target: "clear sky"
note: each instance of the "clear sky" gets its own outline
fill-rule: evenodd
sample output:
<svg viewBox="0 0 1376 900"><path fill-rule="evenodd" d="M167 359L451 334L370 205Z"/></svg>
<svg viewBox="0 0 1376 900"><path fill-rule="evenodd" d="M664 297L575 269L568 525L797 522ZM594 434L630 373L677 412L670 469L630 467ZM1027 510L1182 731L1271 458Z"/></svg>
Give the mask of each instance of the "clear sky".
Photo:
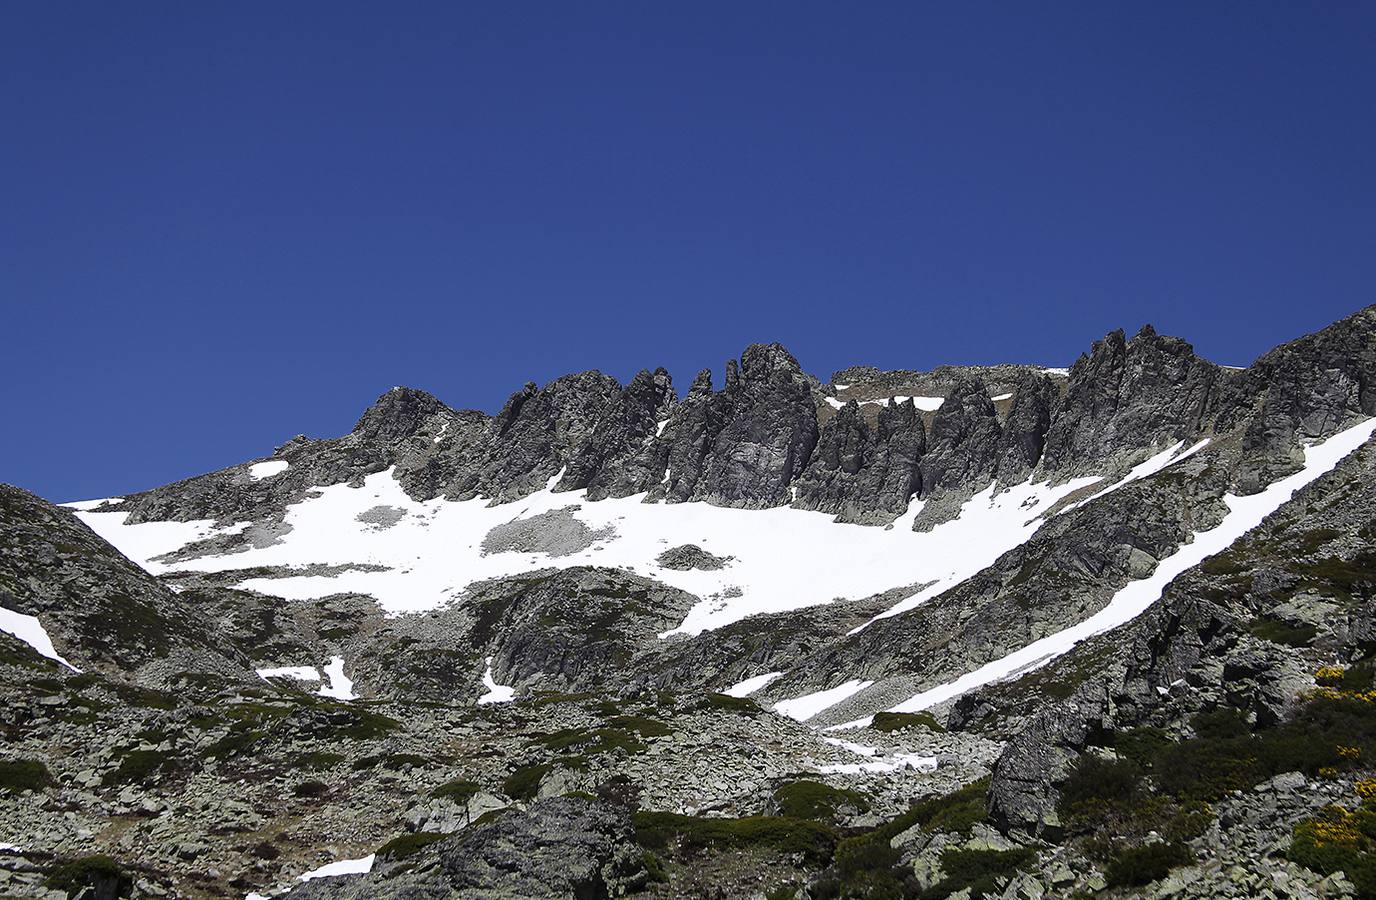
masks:
<svg viewBox="0 0 1376 900"><path fill-rule="evenodd" d="M1376 301L1376 3L780 3L34 2L0 9L0 389L4 407L0 478L58 500L125 493L266 454L293 434L340 435L378 394L399 383L429 389L450 405L494 410L524 382L595 367L626 380L639 367L667 366L680 387L754 341L781 340L819 377L856 362L897 369L1005 361L1066 365L1106 331L1152 323L1221 363L1246 364L1266 349Z"/></svg>

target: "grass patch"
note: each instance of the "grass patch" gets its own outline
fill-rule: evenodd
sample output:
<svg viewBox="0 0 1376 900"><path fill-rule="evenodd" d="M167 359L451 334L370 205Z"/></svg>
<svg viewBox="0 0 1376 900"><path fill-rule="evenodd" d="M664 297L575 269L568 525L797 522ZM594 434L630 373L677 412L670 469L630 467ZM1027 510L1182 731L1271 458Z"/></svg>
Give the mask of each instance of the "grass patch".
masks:
<svg viewBox="0 0 1376 900"><path fill-rule="evenodd" d="M563 729L538 739L537 742L558 753L576 753L583 756L596 755L621 750L629 754L636 754L645 750L645 745L630 732L619 728L597 728L595 729Z"/></svg>
<svg viewBox="0 0 1376 900"><path fill-rule="evenodd" d="M940 900L967 889L971 897L998 896L998 885L1020 869L1036 861L1036 852L1030 848L1018 848L1006 850L950 848L942 852L941 863L944 876L942 880L920 894L921 900Z"/></svg>
<svg viewBox="0 0 1376 900"><path fill-rule="evenodd" d="M658 720L638 715L618 715L607 721L609 726L636 733L643 738L666 736L672 733L672 729L664 723Z"/></svg>
<svg viewBox="0 0 1376 900"><path fill-rule="evenodd" d="M889 733L906 730L910 728L921 727L937 733L943 733L947 730L929 713L906 713L880 712L875 714L870 727L876 730Z"/></svg>
<svg viewBox="0 0 1376 900"><path fill-rule="evenodd" d="M1174 868L1194 863L1193 853L1183 844L1171 842L1156 842L1137 847L1126 848L1116 853L1109 862L1106 873L1106 878L1110 886L1119 887L1141 886L1165 877Z"/></svg>
<svg viewBox="0 0 1376 900"><path fill-rule="evenodd" d="M860 813L868 811L871 807L868 798L854 790L838 788L816 781L800 780L779 787L773 795L780 815L786 817L835 823L842 811L848 808Z"/></svg>
<svg viewBox="0 0 1376 900"><path fill-rule="evenodd" d="M117 862L105 855L94 855L61 863L48 871L45 886L75 895L84 888L90 887L95 889L94 896L127 896L133 890L133 880Z"/></svg>
<svg viewBox="0 0 1376 900"><path fill-rule="evenodd" d="M445 839L451 835L444 833L419 832L405 834L392 839L377 850L377 856L395 861L403 860L416 854L426 847Z"/></svg>
<svg viewBox="0 0 1376 900"><path fill-rule="evenodd" d="M481 791L481 785L471 780L459 778L444 783L433 789L430 794L433 798L448 799L458 804L465 804Z"/></svg>
<svg viewBox="0 0 1376 900"><path fill-rule="evenodd" d="M17 794L27 790L38 791L53 783L51 775L45 764L38 760L28 759L0 760L0 793Z"/></svg>
<svg viewBox="0 0 1376 900"><path fill-rule="evenodd" d="M347 758L342 754L320 751L298 753L293 759L293 765L297 768L315 771L328 770L342 763Z"/></svg>
<svg viewBox="0 0 1376 900"><path fill-rule="evenodd" d="M552 764L546 763L517 768L503 783L503 792L513 799L522 800L533 800L538 792L539 786L543 778L552 769Z"/></svg>
<svg viewBox="0 0 1376 900"><path fill-rule="evenodd" d="M1292 625L1281 620L1263 617L1251 621L1247 627L1248 632L1254 636L1277 644L1293 647L1301 647L1308 646L1318 634L1317 626L1310 625Z"/></svg>
<svg viewBox="0 0 1376 900"><path fill-rule="evenodd" d="M675 848L691 852L712 848L738 849L753 847L766 847L782 853L799 853L814 864L828 862L836 846L839 837L834 829L814 821L780 816L756 816L741 818L703 818L664 812L639 811L634 816L636 840L644 848L660 853Z"/></svg>
<svg viewBox="0 0 1376 900"><path fill-rule="evenodd" d="M695 710L710 710L741 714L752 715L761 711L757 703L747 697L734 697L724 694L712 692L707 692L702 699L691 708Z"/></svg>
<svg viewBox="0 0 1376 900"><path fill-rule="evenodd" d="M142 784L152 779L155 775L171 773L178 768L177 762L161 751L153 750L134 750L125 754L117 768L103 777L103 784L107 786L127 784Z"/></svg>

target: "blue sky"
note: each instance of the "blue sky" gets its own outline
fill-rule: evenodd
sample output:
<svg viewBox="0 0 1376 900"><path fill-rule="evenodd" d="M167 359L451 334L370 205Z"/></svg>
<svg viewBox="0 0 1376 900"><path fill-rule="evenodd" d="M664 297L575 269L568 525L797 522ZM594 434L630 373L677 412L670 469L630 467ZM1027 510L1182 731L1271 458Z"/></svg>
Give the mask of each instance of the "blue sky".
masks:
<svg viewBox="0 0 1376 900"><path fill-rule="evenodd" d="M1376 5L1365 3L488 3L59 3L9 4L0 16L0 311L7 338L0 364L7 437L0 443L0 478L57 500L125 493L263 455L293 434L343 434L372 399L395 383L427 388L452 405L494 410L521 384L593 367L627 379L638 367L668 366L680 387L753 341L782 340L818 376L857 362L898 369L1013 360L1066 365L1107 330L1150 322L1220 362L1243 365L1265 350L1375 301Z"/></svg>

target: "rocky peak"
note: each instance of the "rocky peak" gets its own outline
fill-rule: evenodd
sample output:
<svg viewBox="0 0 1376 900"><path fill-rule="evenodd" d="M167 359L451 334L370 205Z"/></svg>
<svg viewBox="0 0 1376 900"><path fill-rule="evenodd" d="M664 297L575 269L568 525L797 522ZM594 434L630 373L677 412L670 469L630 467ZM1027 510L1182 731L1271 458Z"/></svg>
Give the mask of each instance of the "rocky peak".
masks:
<svg viewBox="0 0 1376 900"><path fill-rule="evenodd" d="M1191 437L1204 428L1217 405L1221 380L1221 367L1197 356L1188 341L1159 334L1149 324L1129 341L1119 329L1096 341L1089 355L1082 355L1072 367L1066 392L1048 432L1042 467L1058 473L1068 473L1091 467L1108 468L1123 463L1123 456Z"/></svg>
<svg viewBox="0 0 1376 900"><path fill-rule="evenodd" d="M383 394L363 415L353 429L354 433L367 440L391 444L409 437L417 431L427 418L448 408L430 393L412 388L398 386Z"/></svg>

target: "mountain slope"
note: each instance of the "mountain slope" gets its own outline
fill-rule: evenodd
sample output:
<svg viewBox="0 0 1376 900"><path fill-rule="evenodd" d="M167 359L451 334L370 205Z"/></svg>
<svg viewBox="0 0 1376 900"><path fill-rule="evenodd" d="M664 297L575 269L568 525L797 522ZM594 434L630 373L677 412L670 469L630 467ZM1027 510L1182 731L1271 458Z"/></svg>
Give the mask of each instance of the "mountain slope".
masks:
<svg viewBox="0 0 1376 900"><path fill-rule="evenodd" d="M181 808L244 783L253 824L224 836L197 824L177 835L202 842L223 880L204 877L199 853L161 852L143 880L193 896L232 896L283 884L318 861L368 859L375 872L338 896L548 888L549 897L638 890L669 897L777 888L780 896L1032 896L1134 891L1156 833L1172 854L1148 881L1198 859L1190 896L1228 896L1220 872L1244 848L1279 865L1275 842L1361 779L1376 733L1350 683L1313 696L1315 670L1371 667L1370 474L1376 418L1376 307L1230 370L1198 357L1187 342L1146 329L1108 334L1065 371L1028 366L947 367L930 373L849 368L822 384L779 345L754 345L728 364L720 391L703 371L681 399L664 370L642 371L626 385L592 371L522 388L496 416L452 409L422 390L389 390L343 438L290 440L269 457L127 497L57 509L14 488L1 493L0 629L87 673L42 662L7 637L0 681L21 713L8 719L16 751L50 759L55 779L37 792L52 809ZM1215 787L1183 786L1164 759L1220 752L1213 740L1264 750L1269 767L1228 800L1251 825L1235 834ZM169 837L133 821L118 840L24 820L0 797L0 826L63 857L83 847L129 855ZM104 729L127 743L76 768L53 758L62 729ZM1133 796L1076 807L1095 766L1118 767ZM107 779L134 753L170 753L177 761L121 787ZM119 699L134 689L184 691L154 715ZM520 846L521 888L506 883L491 842ZM1334 745L1339 721L1353 752L1295 750L1303 728ZM593 850L548 839L575 820L601 836ZM1123 834L1104 846L1084 838L1110 807ZM546 878L583 852L600 858L598 873ZM1161 797L1157 813L1213 824L1214 832L1152 819L1140 798ZM1290 862L1285 875L1308 890L1328 875ZM385 759L404 773L368 780ZM332 782L297 771L307 758ZM1258 790L1282 799L1257 813ZM302 894L336 896L327 880ZM1226 712L1227 741L1209 729Z"/></svg>

